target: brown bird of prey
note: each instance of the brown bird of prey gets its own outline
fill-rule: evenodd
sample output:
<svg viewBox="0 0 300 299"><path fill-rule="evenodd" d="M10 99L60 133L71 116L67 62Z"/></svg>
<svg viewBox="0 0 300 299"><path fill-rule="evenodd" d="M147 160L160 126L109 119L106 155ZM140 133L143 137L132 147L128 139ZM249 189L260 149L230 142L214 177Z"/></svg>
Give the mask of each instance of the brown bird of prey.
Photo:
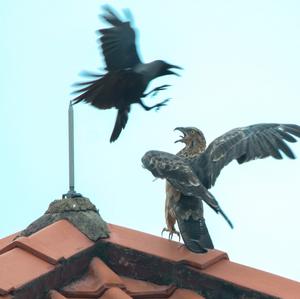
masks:
<svg viewBox="0 0 300 299"><path fill-rule="evenodd" d="M198 128L192 127L187 127L185 128L179 127L174 130L179 130L184 134L183 138L179 139L174 143L181 142L185 143L185 147L175 155L182 158L188 160L195 158L199 154L204 152L206 147L206 141L204 136L202 132ZM164 231L169 232L169 239L173 239L173 234L177 234L180 240L180 233L175 229L176 217L174 209L174 204L178 202L183 195L182 193L175 188L173 186L167 179L166 182L166 186L165 215L166 227L162 231L162 235ZM201 213L197 227L201 229L201 235L199 232L199 237L201 237L201 240L198 238L199 243L206 248L214 248L213 244L208 232L203 215L203 210L202 201L198 201L196 197L193 199L197 207L197 211Z"/></svg>
<svg viewBox="0 0 300 299"><path fill-rule="evenodd" d="M256 159L262 159L270 156L276 159L282 159L284 154L291 159L295 159L294 154L286 142L292 143L297 141L293 136L300 137L300 126L292 124L263 123L234 129L222 135L209 144L205 150L205 139L202 133L198 129L192 128L175 128L183 133L183 135L180 141L186 143L185 148L176 155L160 151L149 151L143 156L142 161L144 167L150 171L155 177L165 179L169 182L173 189L167 205L169 208L169 214L171 218L175 217L184 242L188 249L197 253L207 252L205 248L213 248L212 243L207 237L208 234L203 217L202 199L216 212L221 213L230 225L231 223L221 209L218 203L214 197L208 190L215 184L216 180L224 166L234 160L241 164ZM193 148L196 143L199 143L199 153L194 155L183 154L189 152L189 148ZM166 226L171 233L175 231L173 220Z"/></svg>
<svg viewBox="0 0 300 299"><path fill-rule="evenodd" d="M155 88L149 92L145 93L147 87L151 80L164 75L179 75L170 69L181 69L181 67L167 63L161 60L156 60L149 63L142 63L137 51L135 39L135 33L129 21L122 21L110 6L103 6L105 14L101 17L113 27L98 30L100 37L99 39L104 57L107 73L99 75L89 74L97 78L91 81L75 84L78 86L85 86L73 93L79 93L81 94L71 101L75 104L82 101L90 104L100 109L109 109L115 107L118 111L117 116L112 134L110 138L110 142L115 141L125 127L127 122L131 104L136 103L140 104L146 111L153 109L158 109L166 104L166 100L150 107L145 105L141 99L150 94L155 95L158 91L166 89L169 85L163 85ZM130 12L125 10L128 19L132 19Z"/></svg>

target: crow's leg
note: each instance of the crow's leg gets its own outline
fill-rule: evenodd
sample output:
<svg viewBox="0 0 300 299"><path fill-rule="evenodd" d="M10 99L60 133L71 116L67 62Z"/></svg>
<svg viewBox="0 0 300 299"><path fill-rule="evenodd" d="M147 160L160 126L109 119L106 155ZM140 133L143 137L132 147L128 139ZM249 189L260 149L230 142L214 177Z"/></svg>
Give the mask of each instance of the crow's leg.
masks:
<svg viewBox="0 0 300 299"><path fill-rule="evenodd" d="M166 88L170 86L171 85L162 85L160 86L159 86L153 89L147 93L143 94L143 97L145 97L151 94L152 94L152 97L156 95L158 92L159 91L165 90Z"/></svg>
<svg viewBox="0 0 300 299"><path fill-rule="evenodd" d="M171 99L169 98L153 106L147 106L141 101L143 100L139 100L138 104L139 103L146 111L148 111L154 108L157 110L159 110L162 106L166 106L166 103Z"/></svg>

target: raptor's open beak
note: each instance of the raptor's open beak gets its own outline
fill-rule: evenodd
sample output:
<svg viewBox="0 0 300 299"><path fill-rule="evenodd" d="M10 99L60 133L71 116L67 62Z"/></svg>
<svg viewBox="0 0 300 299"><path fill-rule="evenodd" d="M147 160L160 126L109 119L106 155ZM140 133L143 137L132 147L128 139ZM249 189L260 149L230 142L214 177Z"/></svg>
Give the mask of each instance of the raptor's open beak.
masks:
<svg viewBox="0 0 300 299"><path fill-rule="evenodd" d="M182 70L183 68L179 66L170 64L167 64L166 66L165 75L172 75L181 76L181 75L177 73L170 69L173 69L171 68L178 69Z"/></svg>
<svg viewBox="0 0 300 299"><path fill-rule="evenodd" d="M175 141L175 143L179 142L183 142L183 143L185 142L186 132L184 127L177 127L173 130L176 131L176 130L180 131L183 135L181 137L180 135L181 139Z"/></svg>

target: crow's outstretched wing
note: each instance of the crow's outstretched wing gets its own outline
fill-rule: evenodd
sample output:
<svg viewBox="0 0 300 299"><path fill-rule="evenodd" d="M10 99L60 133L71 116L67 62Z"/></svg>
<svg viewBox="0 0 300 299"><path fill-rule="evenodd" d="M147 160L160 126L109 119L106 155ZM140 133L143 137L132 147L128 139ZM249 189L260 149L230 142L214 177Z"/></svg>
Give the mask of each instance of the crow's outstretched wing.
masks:
<svg viewBox="0 0 300 299"><path fill-rule="evenodd" d="M101 46L105 60L106 64L106 70L113 71L122 69L131 68L137 64L141 62L139 57L137 51L135 40L135 32L130 25L130 22L124 22L121 20L110 6L107 5L102 8L105 10L105 14L101 16L107 21L107 22L113 26L113 27L105 29L100 29L99 31L101 35L100 40Z"/></svg>
<svg viewBox="0 0 300 299"><path fill-rule="evenodd" d="M155 177L160 178L167 179L172 185L176 189L184 195L189 196L193 196L197 198L205 201L216 213L220 213L225 219L232 228L233 226L228 218L222 210L213 195L204 187L195 173L186 160L180 157L166 152L158 151L148 151L142 158L142 162L145 168L149 170Z"/></svg>
<svg viewBox="0 0 300 299"><path fill-rule="evenodd" d="M300 137L300 126L292 124L263 123L234 129L222 135L213 141L208 147L205 152L194 159L190 164L199 177L201 181L206 188L209 188L215 184L216 180L224 166L225 166L232 161L235 160L240 164L256 159L260 159L271 156L277 159L283 159L281 152L290 158L295 160L295 157L292 151L286 143L287 141L292 143L298 141L292 136Z"/></svg>

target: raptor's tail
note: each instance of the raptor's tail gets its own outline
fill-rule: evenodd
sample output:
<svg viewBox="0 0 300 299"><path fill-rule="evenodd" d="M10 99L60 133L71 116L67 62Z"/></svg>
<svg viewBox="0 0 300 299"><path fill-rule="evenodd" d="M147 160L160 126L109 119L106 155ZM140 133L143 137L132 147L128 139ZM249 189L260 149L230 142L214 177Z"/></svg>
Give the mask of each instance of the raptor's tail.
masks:
<svg viewBox="0 0 300 299"><path fill-rule="evenodd" d="M233 229L233 225L229 218L227 216L223 211L220 206L218 202L212 194L206 189L204 189L204 193L201 197L216 213L220 213L232 229Z"/></svg>
<svg viewBox="0 0 300 299"><path fill-rule="evenodd" d="M203 253L208 252L206 248L213 249L214 247L207 228L204 217L194 221L191 216L188 220L177 219L181 235L185 244L187 248L193 252L198 253Z"/></svg>
<svg viewBox="0 0 300 299"><path fill-rule="evenodd" d="M218 212L223 216L223 217L232 229L234 228L234 227L231 221L230 220L220 207L219 208Z"/></svg>

